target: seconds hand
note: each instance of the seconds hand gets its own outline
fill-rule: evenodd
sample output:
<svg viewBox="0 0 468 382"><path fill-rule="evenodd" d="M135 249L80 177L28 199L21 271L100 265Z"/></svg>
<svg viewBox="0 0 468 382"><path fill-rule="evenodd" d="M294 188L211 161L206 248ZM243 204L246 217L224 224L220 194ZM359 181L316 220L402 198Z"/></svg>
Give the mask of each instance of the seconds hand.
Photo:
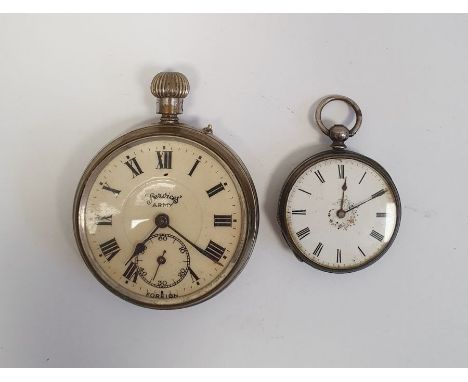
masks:
<svg viewBox="0 0 468 382"><path fill-rule="evenodd" d="M162 255L157 258L157 261L158 265L155 272L153 277L151 281L154 281L155 278L161 265L161 264L165 264L166 260L164 257L166 253L166 250L164 250Z"/></svg>

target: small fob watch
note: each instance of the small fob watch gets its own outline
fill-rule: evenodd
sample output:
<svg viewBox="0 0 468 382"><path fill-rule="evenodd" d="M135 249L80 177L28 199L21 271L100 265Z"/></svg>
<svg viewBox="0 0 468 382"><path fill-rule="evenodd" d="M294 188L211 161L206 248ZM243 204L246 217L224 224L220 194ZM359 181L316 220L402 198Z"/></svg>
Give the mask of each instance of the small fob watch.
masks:
<svg viewBox="0 0 468 382"><path fill-rule="evenodd" d="M362 115L360 108L353 100L343 96L334 95L326 97L319 103L315 115L316 122L323 133L332 139L332 150L319 153L305 160L290 174L282 190L279 203L278 218L284 238L298 259L318 269L330 272L341 273L359 270L378 260L389 248L397 235L401 214L401 207L398 192L391 178L385 169L373 160L360 154L346 150L345 141L356 134L361 125ZM337 100L349 104L355 112L356 120L354 127L350 129L342 125L335 125L329 129L324 126L321 116L324 105Z"/></svg>
<svg viewBox="0 0 468 382"><path fill-rule="evenodd" d="M178 122L178 114L182 113L183 100L189 94L189 82L183 74L175 72L164 72L156 75L151 84L151 92L157 99L157 112L162 115L160 122L128 133L116 139L101 150L85 170L77 189L74 207L74 228L77 244L87 266L102 284L121 298L142 306L159 309L181 308L199 303L215 295L223 289L240 273L252 252L257 233L259 216L255 187L245 166L230 148L214 136L210 125L202 130Z"/></svg>

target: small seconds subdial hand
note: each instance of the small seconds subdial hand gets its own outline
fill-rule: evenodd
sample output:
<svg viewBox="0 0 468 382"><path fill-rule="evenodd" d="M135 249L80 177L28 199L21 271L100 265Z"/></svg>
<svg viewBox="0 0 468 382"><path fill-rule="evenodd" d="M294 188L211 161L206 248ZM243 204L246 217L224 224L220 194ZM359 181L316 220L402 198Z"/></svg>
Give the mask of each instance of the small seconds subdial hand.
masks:
<svg viewBox="0 0 468 382"><path fill-rule="evenodd" d="M380 190L372 195L368 198L364 200L357 204L351 206L348 210L344 211L346 213L376 198L380 196L381 196L387 192L387 190L383 189Z"/></svg>
<svg viewBox="0 0 468 382"><path fill-rule="evenodd" d="M166 254L166 250L164 250L161 256L158 256L157 261L158 264L155 272L153 277L151 281L154 281L155 278L161 265L166 263L165 254Z"/></svg>

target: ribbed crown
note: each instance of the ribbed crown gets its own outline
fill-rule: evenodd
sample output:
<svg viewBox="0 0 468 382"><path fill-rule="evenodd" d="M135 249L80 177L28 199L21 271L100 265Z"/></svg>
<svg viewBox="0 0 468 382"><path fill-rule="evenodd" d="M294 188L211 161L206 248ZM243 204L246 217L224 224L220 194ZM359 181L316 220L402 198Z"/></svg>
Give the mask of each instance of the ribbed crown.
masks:
<svg viewBox="0 0 468 382"><path fill-rule="evenodd" d="M158 98L185 98L188 94L190 90L189 82L185 75L181 73L177 72L161 72L156 75L153 79L151 85L151 91L154 96Z"/></svg>

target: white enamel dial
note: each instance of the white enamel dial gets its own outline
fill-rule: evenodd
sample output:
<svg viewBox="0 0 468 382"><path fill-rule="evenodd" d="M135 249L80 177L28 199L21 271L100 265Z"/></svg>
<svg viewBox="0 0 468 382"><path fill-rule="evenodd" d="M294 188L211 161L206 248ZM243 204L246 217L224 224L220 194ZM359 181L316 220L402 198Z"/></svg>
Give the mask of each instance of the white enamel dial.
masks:
<svg viewBox="0 0 468 382"><path fill-rule="evenodd" d="M302 172L291 186L285 202L285 218L287 233L294 247L311 263L323 269L334 271L348 271L360 268L378 258L386 249L391 242L398 225L399 204L396 189L388 176L383 175L382 171L353 155L336 157L330 156L316 162Z"/></svg>
<svg viewBox="0 0 468 382"><path fill-rule="evenodd" d="M104 283L125 297L147 305L164 306L186 303L201 298L218 286L229 274L237 262L246 234L245 202L239 183L227 163L213 152L191 140L174 136L155 136L132 142L108 157L96 168L85 191L87 195L80 218L84 234L82 239L89 264Z"/></svg>

